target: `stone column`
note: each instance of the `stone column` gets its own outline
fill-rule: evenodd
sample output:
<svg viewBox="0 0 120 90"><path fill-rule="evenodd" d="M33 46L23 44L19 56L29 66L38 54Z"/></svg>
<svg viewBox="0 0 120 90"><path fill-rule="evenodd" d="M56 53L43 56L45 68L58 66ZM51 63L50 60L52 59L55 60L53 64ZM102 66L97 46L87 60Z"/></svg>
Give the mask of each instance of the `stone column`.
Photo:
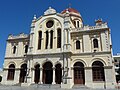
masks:
<svg viewBox="0 0 120 90"><path fill-rule="evenodd" d="M43 84L43 81L42 83L43 80L42 81L43 74L43 68L41 66L40 71L40 83Z"/></svg>
<svg viewBox="0 0 120 90"><path fill-rule="evenodd" d="M64 64L63 69L63 84L67 84L67 79L68 73L67 60L67 55L65 53L64 55L63 59L64 57L63 64Z"/></svg>
<svg viewBox="0 0 120 90"><path fill-rule="evenodd" d="M29 75L29 70L30 64L30 60L27 60L27 75Z"/></svg>
<svg viewBox="0 0 120 90"><path fill-rule="evenodd" d="M70 39L71 41L70 36L70 30L68 30L68 50L70 50Z"/></svg>
<svg viewBox="0 0 120 90"><path fill-rule="evenodd" d="M77 27L77 21L75 21L75 27Z"/></svg>
<svg viewBox="0 0 120 90"><path fill-rule="evenodd" d="M74 67L71 67L71 76L72 78L71 83L75 84L74 83Z"/></svg>
<svg viewBox="0 0 120 90"><path fill-rule="evenodd" d="M27 73L25 83L30 83L30 60L27 60Z"/></svg>
<svg viewBox="0 0 120 90"><path fill-rule="evenodd" d="M53 48L52 46L53 49L57 47L55 46L57 42L55 42L54 34L55 32L53 30Z"/></svg>
<svg viewBox="0 0 120 90"><path fill-rule="evenodd" d="M72 88L72 87L74 83L71 82L73 82L72 77L71 73L72 74L71 68L70 64L71 66L70 62L70 58L68 58L67 54L66 57L64 61L65 61L64 64L64 70L63 79L63 83L61 84L61 88L69 89Z"/></svg>
<svg viewBox="0 0 120 90"><path fill-rule="evenodd" d="M71 73L72 75L71 63L70 57L68 55L67 60L67 64L68 70L68 74L67 78L68 76L67 83L69 84L73 84L71 83L72 81L72 77Z"/></svg>
<svg viewBox="0 0 120 90"><path fill-rule="evenodd" d="M88 87L92 87L93 80L92 79L92 67L85 67L85 85Z"/></svg>
<svg viewBox="0 0 120 90"><path fill-rule="evenodd" d="M32 68L31 73L32 73L31 80L32 83L36 83L34 81L35 74L35 72L34 68Z"/></svg>
<svg viewBox="0 0 120 90"><path fill-rule="evenodd" d="M30 39L29 49L28 53L30 53L31 55L33 48L34 40L33 39L34 33L34 29L35 27L33 22L31 25L31 26Z"/></svg>
<svg viewBox="0 0 120 90"><path fill-rule="evenodd" d="M27 83L31 83L31 77L32 79L31 75L31 71L32 63L32 58L30 58L27 62Z"/></svg>
<svg viewBox="0 0 120 90"><path fill-rule="evenodd" d="M55 67L53 67L53 80L52 84L55 84Z"/></svg>
<svg viewBox="0 0 120 90"><path fill-rule="evenodd" d="M46 48L50 49L50 40L51 34L50 36L50 31L48 31L48 47Z"/></svg>
<svg viewBox="0 0 120 90"><path fill-rule="evenodd" d="M15 74L14 78L14 81L17 83L19 83L20 71L19 69L16 69L15 72L14 76Z"/></svg>
<svg viewBox="0 0 120 90"><path fill-rule="evenodd" d="M67 38L66 34L66 30L64 30L64 42L63 49L66 50L66 38L67 40L66 36Z"/></svg>

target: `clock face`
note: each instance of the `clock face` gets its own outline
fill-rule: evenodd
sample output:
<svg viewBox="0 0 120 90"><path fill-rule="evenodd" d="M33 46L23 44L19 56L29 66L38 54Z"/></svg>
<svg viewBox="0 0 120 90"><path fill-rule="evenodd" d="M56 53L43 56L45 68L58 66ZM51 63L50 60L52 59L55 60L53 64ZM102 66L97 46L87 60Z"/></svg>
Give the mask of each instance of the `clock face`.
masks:
<svg viewBox="0 0 120 90"><path fill-rule="evenodd" d="M51 28L54 24L55 23L51 20L49 20L46 24L47 29L48 28Z"/></svg>

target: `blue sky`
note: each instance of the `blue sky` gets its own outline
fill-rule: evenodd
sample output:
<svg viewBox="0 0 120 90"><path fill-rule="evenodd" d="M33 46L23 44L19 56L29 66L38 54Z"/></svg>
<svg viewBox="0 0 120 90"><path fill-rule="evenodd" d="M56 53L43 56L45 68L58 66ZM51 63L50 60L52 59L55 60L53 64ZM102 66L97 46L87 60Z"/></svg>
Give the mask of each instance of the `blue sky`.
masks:
<svg viewBox="0 0 120 90"><path fill-rule="evenodd" d="M9 34L13 34L16 35L23 32L29 35L31 22L35 13L37 16L38 17L42 15L43 15L44 11L50 7L50 6L56 9L57 12L60 12L65 9L68 8L69 4L71 4L71 7L74 8L79 11L82 16L83 20L85 25L95 25L94 23L95 19L101 18L104 20L102 21L108 22L108 24L111 29L112 38L113 48L113 53L115 54L120 52L120 38L119 40L120 34L120 0L0 0L0 32L1 30L0 37L0 45L1 43L0 52L0 68L4 67L3 66L5 52L6 46L6 41L8 37Z"/></svg>

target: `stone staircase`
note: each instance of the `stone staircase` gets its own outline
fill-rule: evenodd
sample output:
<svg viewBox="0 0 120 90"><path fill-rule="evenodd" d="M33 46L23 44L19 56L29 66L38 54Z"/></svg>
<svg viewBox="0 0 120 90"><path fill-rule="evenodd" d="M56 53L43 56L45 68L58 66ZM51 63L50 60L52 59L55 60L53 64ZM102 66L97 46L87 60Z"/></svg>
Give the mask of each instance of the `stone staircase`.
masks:
<svg viewBox="0 0 120 90"><path fill-rule="evenodd" d="M75 85L70 89L65 89L61 88L61 85L59 84L53 84L55 85L47 84L32 84L29 86L20 86L19 84L17 85L10 86L6 85L0 85L0 90L107 90L105 89L93 89L86 87L88 86L82 85ZM109 90L119 90L117 89L106 89Z"/></svg>
<svg viewBox="0 0 120 90"><path fill-rule="evenodd" d="M90 90L90 88L86 87L88 86L77 84L79 85L74 85L72 88L72 90L79 90L77 89L82 90Z"/></svg>
<svg viewBox="0 0 120 90"><path fill-rule="evenodd" d="M60 84L53 84L55 85L47 84L33 84L31 85L30 86L30 87L36 89L34 88L42 90L49 90L47 89L51 90L68 90L63 88L62 89ZM69 90L89 90L91 89L84 85L75 85L70 89L68 89Z"/></svg>
<svg viewBox="0 0 120 90"><path fill-rule="evenodd" d="M52 84L54 85L50 84L31 84L30 87L38 88L45 89L45 88L50 89L60 89L61 87L61 85L59 84Z"/></svg>

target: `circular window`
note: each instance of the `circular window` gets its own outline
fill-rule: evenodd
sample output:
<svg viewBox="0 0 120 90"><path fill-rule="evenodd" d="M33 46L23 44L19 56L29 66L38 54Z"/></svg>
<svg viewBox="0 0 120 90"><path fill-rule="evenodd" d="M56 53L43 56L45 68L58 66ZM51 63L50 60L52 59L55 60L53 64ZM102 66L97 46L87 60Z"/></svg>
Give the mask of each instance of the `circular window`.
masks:
<svg viewBox="0 0 120 90"><path fill-rule="evenodd" d="M53 26L54 22L51 20L46 23L47 28L51 28Z"/></svg>

